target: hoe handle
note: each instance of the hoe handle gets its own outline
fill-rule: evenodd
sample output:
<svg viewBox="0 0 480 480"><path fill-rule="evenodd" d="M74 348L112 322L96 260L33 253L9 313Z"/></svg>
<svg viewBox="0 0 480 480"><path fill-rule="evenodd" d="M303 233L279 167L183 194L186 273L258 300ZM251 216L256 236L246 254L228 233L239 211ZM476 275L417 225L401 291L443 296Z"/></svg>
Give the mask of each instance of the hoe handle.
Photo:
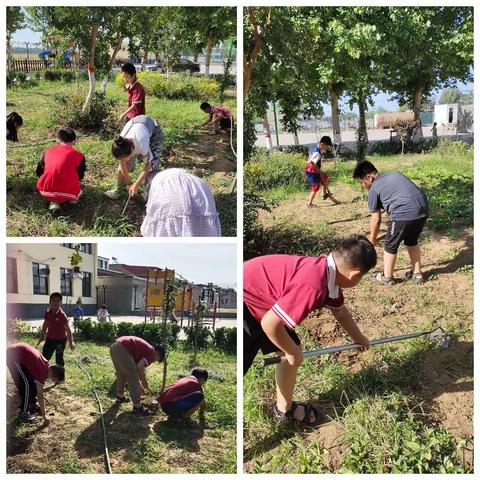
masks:
<svg viewBox="0 0 480 480"><path fill-rule="evenodd" d="M303 353L304 357L317 356L349 350L360 348L363 346L357 343L350 344L309 351ZM376 339L369 342L371 346L414 338L432 333L433 332L418 332L396 336ZM271 357L264 360L264 366L266 366L281 363L286 361L286 356L277 356L275 357Z"/></svg>

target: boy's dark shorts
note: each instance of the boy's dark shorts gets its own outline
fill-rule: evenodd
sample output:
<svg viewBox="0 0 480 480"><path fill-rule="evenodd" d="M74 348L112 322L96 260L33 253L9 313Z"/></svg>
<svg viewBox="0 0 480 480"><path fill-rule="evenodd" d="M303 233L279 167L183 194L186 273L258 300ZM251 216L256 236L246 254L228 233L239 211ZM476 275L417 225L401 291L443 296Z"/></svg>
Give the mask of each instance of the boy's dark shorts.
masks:
<svg viewBox="0 0 480 480"><path fill-rule="evenodd" d="M274 344L270 340L261 327L260 323L256 321L245 304L243 306L243 338L244 342L243 347L243 374L246 374L259 350L261 350L264 355L275 352L280 352L281 350ZM299 338L295 332L286 327L285 328L289 335L298 346L301 343Z"/></svg>
<svg viewBox="0 0 480 480"><path fill-rule="evenodd" d="M224 117L220 119L220 123L219 124L221 129L228 129L232 128L232 123L230 118L229 118Z"/></svg>
<svg viewBox="0 0 480 480"><path fill-rule="evenodd" d="M162 410L169 416L180 416L200 404L204 399L204 394L200 392L195 392L183 398L172 403L161 404Z"/></svg>
<svg viewBox="0 0 480 480"><path fill-rule="evenodd" d="M403 241L406 246L416 246L418 243L418 239L426 223L427 217L423 217L418 219L407 221L395 221L389 220L387 228L387 235L385 239L385 246L384 248L385 252L392 254L396 254L401 243Z"/></svg>

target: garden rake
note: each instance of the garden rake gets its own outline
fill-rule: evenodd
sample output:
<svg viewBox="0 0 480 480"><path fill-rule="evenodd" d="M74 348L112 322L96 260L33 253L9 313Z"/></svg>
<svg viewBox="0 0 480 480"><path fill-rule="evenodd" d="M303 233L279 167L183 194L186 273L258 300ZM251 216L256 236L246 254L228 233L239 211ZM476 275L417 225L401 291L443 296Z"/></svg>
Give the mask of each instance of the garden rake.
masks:
<svg viewBox="0 0 480 480"><path fill-rule="evenodd" d="M438 327L430 331L417 332L395 336L376 339L369 342L370 346L371 346L405 340L423 336L428 336L428 339L436 343L443 348L448 348L449 344L450 338L442 328ZM306 357L317 356L360 348L362 348L362 345L357 343L338 346L304 352L302 356ZM274 357L266 358L264 361L264 366L286 362L286 356L276 356Z"/></svg>

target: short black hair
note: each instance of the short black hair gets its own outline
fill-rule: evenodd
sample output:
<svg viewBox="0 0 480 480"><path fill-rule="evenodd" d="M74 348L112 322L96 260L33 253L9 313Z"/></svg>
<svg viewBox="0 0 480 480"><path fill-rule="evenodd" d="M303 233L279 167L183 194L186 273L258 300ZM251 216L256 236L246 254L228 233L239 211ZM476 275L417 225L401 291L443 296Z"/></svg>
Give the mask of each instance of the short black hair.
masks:
<svg viewBox="0 0 480 480"><path fill-rule="evenodd" d="M157 353L158 352L160 355L159 363L160 362L161 362L165 359L166 353L165 348L162 346L158 344L155 344L153 347Z"/></svg>
<svg viewBox="0 0 480 480"><path fill-rule="evenodd" d="M201 102L200 109L204 110L206 109L210 109L213 107L207 102L203 102L202 104Z"/></svg>
<svg viewBox="0 0 480 480"><path fill-rule="evenodd" d="M208 379L208 371L204 369L198 368L193 368L191 371L191 375L195 377L200 380L200 379L204 379L206 382Z"/></svg>
<svg viewBox="0 0 480 480"><path fill-rule="evenodd" d="M362 179L367 175L374 173L378 173L378 171L374 165L371 162L367 161L363 161L359 163L358 163L355 168L353 174L353 178L356 179Z"/></svg>
<svg viewBox="0 0 480 480"><path fill-rule="evenodd" d="M131 75L136 75L136 70L135 66L131 63L127 62L128 63L123 64L121 68L121 71L127 73Z"/></svg>
<svg viewBox="0 0 480 480"><path fill-rule="evenodd" d="M112 147L112 153L115 158L119 158L124 157L131 154L134 148L134 144L132 140L120 136L114 140Z"/></svg>
<svg viewBox="0 0 480 480"><path fill-rule="evenodd" d="M377 264L377 254L373 244L364 236L355 234L344 238L340 241L334 250L335 256L340 258L348 267L355 268L353 267L359 268L362 273L365 274Z"/></svg>
<svg viewBox="0 0 480 480"><path fill-rule="evenodd" d="M50 300L53 300L54 298L58 298L61 302L63 298L61 293L59 292L53 292L50 296Z"/></svg>
<svg viewBox="0 0 480 480"><path fill-rule="evenodd" d="M104 308L107 309L107 305L106 304L102 304L102 307L100 308Z"/></svg>
<svg viewBox="0 0 480 480"><path fill-rule="evenodd" d="M332 141L330 136L322 136L320 140L320 143L327 144L325 145L332 146Z"/></svg>
<svg viewBox="0 0 480 480"><path fill-rule="evenodd" d="M58 382L63 382L65 378L65 372L64 367L57 365L52 365L50 368L52 372L53 376L57 381Z"/></svg>
<svg viewBox="0 0 480 480"><path fill-rule="evenodd" d="M56 134L57 139L65 143L71 143L75 141L76 140L76 136L75 132L72 128L66 127L59 129Z"/></svg>
<svg viewBox="0 0 480 480"><path fill-rule="evenodd" d="M9 122L14 125L18 126L22 126L23 124L23 118L16 112L11 112L11 113L7 115L7 123Z"/></svg>

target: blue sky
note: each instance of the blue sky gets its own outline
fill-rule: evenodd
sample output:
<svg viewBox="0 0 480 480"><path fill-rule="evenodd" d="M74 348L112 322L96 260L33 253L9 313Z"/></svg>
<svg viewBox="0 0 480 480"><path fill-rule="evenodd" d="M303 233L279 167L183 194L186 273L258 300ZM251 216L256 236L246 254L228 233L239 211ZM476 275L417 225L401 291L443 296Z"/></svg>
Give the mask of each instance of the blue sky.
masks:
<svg viewBox="0 0 480 480"><path fill-rule="evenodd" d="M156 243L144 243L138 244L98 242L98 255L109 258L116 257L119 263L153 266L172 269L190 281L197 283L206 283L211 282L220 286L236 288L236 245L232 244L186 243L177 240L174 244Z"/></svg>

